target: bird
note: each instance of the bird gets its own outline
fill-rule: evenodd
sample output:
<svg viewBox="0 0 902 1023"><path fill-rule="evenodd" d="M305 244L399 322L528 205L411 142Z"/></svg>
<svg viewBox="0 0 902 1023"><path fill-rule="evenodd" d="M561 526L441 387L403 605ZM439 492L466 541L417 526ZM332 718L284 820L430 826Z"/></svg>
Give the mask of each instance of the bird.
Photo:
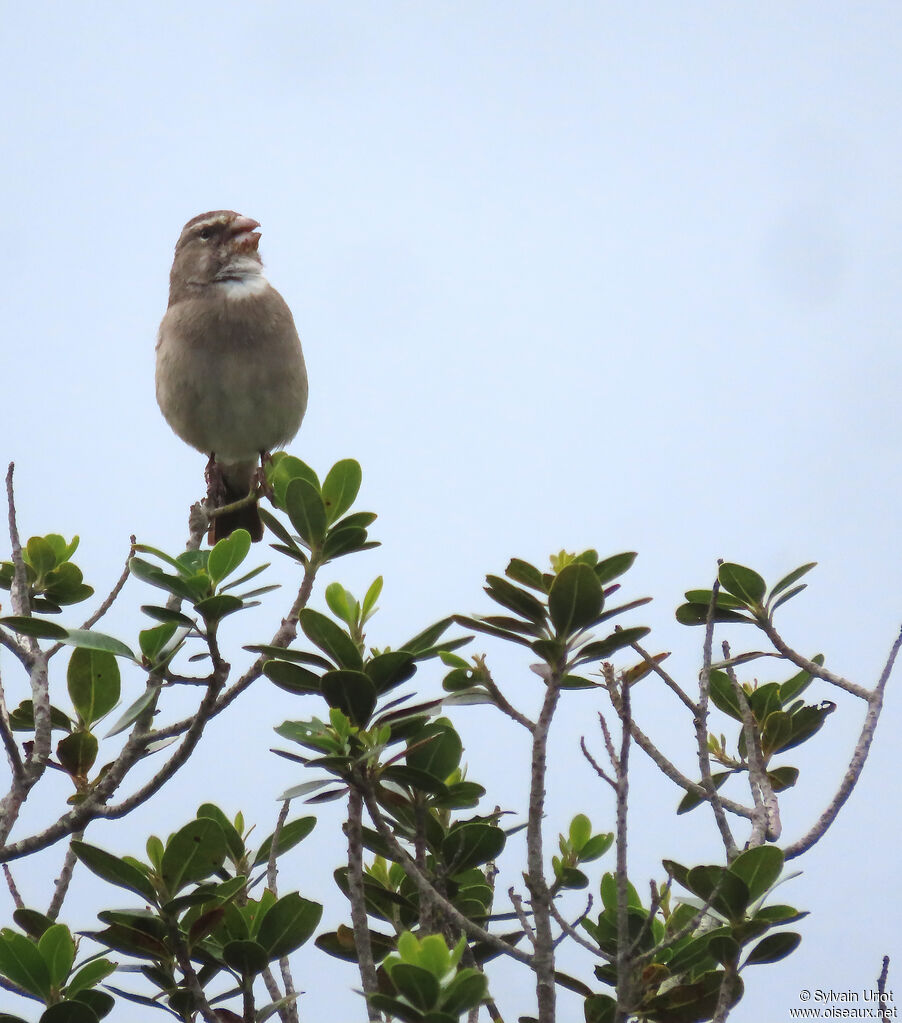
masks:
<svg viewBox="0 0 902 1023"><path fill-rule="evenodd" d="M262 467L272 451L285 445L297 435L307 407L308 381L303 352L293 316L283 297L266 279L258 249L260 223L228 209L199 214L186 223L178 239L171 270L168 306L160 325L156 349L156 398L165 420L179 438L209 457L206 473L209 503L219 507L248 496L262 479ZM239 528L246 528L255 542L263 538L263 524L255 502L212 519L208 540L213 545Z"/></svg>

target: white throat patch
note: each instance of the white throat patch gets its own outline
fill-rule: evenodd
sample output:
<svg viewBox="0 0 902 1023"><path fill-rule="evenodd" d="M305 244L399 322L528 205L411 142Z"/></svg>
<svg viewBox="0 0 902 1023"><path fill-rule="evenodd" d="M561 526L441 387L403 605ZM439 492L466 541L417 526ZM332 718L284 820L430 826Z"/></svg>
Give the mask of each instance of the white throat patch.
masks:
<svg viewBox="0 0 902 1023"><path fill-rule="evenodd" d="M260 294L267 289L268 283L263 273L261 264L258 260L244 256L239 256L231 261L229 265L221 271L221 279L217 281L218 287L222 288L227 297L237 299Z"/></svg>

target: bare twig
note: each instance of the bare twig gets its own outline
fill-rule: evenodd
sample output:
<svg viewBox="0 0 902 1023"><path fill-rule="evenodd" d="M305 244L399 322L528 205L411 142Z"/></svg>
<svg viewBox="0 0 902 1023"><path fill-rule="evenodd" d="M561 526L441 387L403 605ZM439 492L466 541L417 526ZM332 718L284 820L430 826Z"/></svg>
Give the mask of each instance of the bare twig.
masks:
<svg viewBox="0 0 902 1023"><path fill-rule="evenodd" d="M534 950L531 965L535 975L539 1023L553 1023L555 1016L556 991L555 984L555 959L550 909L551 897L544 874L542 826L544 814L547 747L548 734L560 694L561 673L554 669L546 680L546 689L541 710L532 734L532 747L529 804L526 834L527 868L525 879L530 893L535 935Z"/></svg>
<svg viewBox="0 0 902 1023"><path fill-rule="evenodd" d="M491 696L494 703L503 713L532 733L536 726L533 721L513 707L502 693L495 682L490 671L486 665L484 655L475 655L474 660L480 673L479 681L483 684Z"/></svg>
<svg viewBox="0 0 902 1023"><path fill-rule="evenodd" d="M4 863L3 868L4 876L14 904L17 909L24 909L25 905L22 899L8 864Z"/></svg>
<svg viewBox="0 0 902 1023"><path fill-rule="evenodd" d="M724 805L712 780L710 758L708 747L708 713L714 627L714 616L719 590L719 581L715 579L708 609L703 650L703 666L699 679L699 691L698 712L695 717L695 724L701 780L723 841L728 860L734 859L738 851L724 811Z"/></svg>
<svg viewBox="0 0 902 1023"><path fill-rule="evenodd" d="M733 667L730 663L724 669L733 687L742 718L743 733L745 738L749 784L755 807L752 832L747 847L752 848L763 844L765 840L777 841L781 833L779 804L767 772L760 741L760 731L744 689L740 683ZM728 642L724 641L722 647L726 660L730 660L730 648Z"/></svg>
<svg viewBox="0 0 902 1023"><path fill-rule="evenodd" d="M881 970L877 982L877 988L879 999L879 1008L881 1023L889 1023L890 1019L896 1015L894 1011L891 1016L886 995L886 986L890 961L890 957L886 955L883 957Z"/></svg>
<svg viewBox="0 0 902 1023"><path fill-rule="evenodd" d="M599 777L614 789L616 790L616 782L597 762L589 751L586 745L585 738L581 736L580 743L580 747L585 757ZM603 720L602 715L599 713L599 719Z"/></svg>
<svg viewBox="0 0 902 1023"><path fill-rule="evenodd" d="M800 855L812 847L826 832L851 794L860 776L869 752L882 708L885 688L902 644L901 630L892 647L881 675L874 689L868 695L868 707L860 735L847 770L833 799L816 823L805 836L785 849L784 854L787 860Z"/></svg>
<svg viewBox="0 0 902 1023"><path fill-rule="evenodd" d="M362 813L363 799L359 788L350 786L348 801L348 818L344 828L348 841L348 883L352 922L359 969L364 993L367 998L368 1020L375 1021L380 1020L380 1012L369 1003L369 997L378 991L378 986L366 910L363 875Z"/></svg>
<svg viewBox="0 0 902 1023"><path fill-rule="evenodd" d="M776 649L787 659L795 665L812 675L864 700L868 700L871 694L867 689L840 676L800 654L788 646L779 634L769 619L764 620L758 619L755 624L766 634Z"/></svg>
<svg viewBox="0 0 902 1023"><path fill-rule="evenodd" d="M535 947L536 941L536 936L533 928L524 909L522 898L512 885L508 891L508 895L521 926L524 931L528 941Z"/></svg>
<svg viewBox="0 0 902 1023"><path fill-rule="evenodd" d="M277 860L279 839L290 809L290 800L284 800L280 811L272 837L267 867L267 886L274 896L278 897L277 874ZM279 960L280 971L285 989L285 995L296 999L297 993L294 984L288 956L282 956ZM279 1009L279 1015L283 1023L298 1023L298 1012L296 1002L292 1000L289 1004ZM272 992L267 983L268 990L271 996Z"/></svg>
<svg viewBox="0 0 902 1023"><path fill-rule="evenodd" d="M631 648L637 652L654 673L660 677L694 715L698 714L698 707L695 703L682 688L639 643L631 643Z"/></svg>
<svg viewBox="0 0 902 1023"><path fill-rule="evenodd" d="M80 840L85 832L81 831L72 836L61 869L60 874L55 883L54 892L46 914L50 919L55 921L59 915L71 881L77 859L71 845L71 840Z"/></svg>

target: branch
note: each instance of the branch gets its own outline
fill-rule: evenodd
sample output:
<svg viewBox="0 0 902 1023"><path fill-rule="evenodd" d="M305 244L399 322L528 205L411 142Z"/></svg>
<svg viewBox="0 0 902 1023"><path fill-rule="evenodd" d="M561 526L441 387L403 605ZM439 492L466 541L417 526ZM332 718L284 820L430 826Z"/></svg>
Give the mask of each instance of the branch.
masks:
<svg viewBox="0 0 902 1023"><path fill-rule="evenodd" d="M877 987L879 998L879 1008L881 1023L889 1023L891 1016L887 1003L886 996L886 985L890 960L889 955L884 955L882 962L882 966L880 974L878 978ZM891 1013L894 1017L895 1012Z"/></svg>
<svg viewBox="0 0 902 1023"><path fill-rule="evenodd" d="M441 909L447 918L472 938L485 943L495 950L531 967L532 961L530 955L509 944L483 928L465 916L446 898L437 891L430 881L419 869L415 861L400 844L384 817L379 807L371 788L367 786L362 789L363 800L372 821L379 833L386 842L392 854L392 858L401 864L408 875L414 882L423 897L433 900Z"/></svg>
<svg viewBox="0 0 902 1023"><path fill-rule="evenodd" d="M344 827L348 842L348 883L352 922L358 963L364 994L367 999L368 1020L378 1021L381 1017L379 1012L368 999L379 990L367 917L364 889L363 871L362 815L363 799L360 789L352 785L349 789L348 806L348 819Z"/></svg>
<svg viewBox="0 0 902 1023"><path fill-rule="evenodd" d="M708 608L703 651L703 666L699 679L699 691L698 712L695 717L695 724L701 780L723 841L729 863L737 855L738 851L727 821L723 803L712 780L710 758L708 747L708 713L714 627L714 616L719 588L719 580L715 579Z"/></svg>
<svg viewBox="0 0 902 1023"><path fill-rule="evenodd" d="M864 700L869 700L871 693L863 687L844 678L810 660L789 647L778 633L770 620L756 620L756 624L768 637L774 646L783 656L794 664L812 675Z"/></svg>
<svg viewBox="0 0 902 1023"><path fill-rule="evenodd" d="M847 770L833 799L816 823L805 836L784 850L785 859L791 859L807 851L825 834L856 785L868 755L882 708L885 688L902 644L901 630L892 647L881 675L873 691L868 694L868 708L860 735Z"/></svg>
<svg viewBox="0 0 902 1023"><path fill-rule="evenodd" d="M633 643L629 645L640 655L651 670L660 677L694 715L698 715L698 706L685 692L679 685L639 643Z"/></svg>
<svg viewBox="0 0 902 1023"><path fill-rule="evenodd" d="M72 840L81 840L84 834L83 830L73 835L67 850L59 876L55 882L54 893L46 914L53 922L57 919L68 890L73 874L77 859L71 845Z"/></svg>
<svg viewBox="0 0 902 1023"><path fill-rule="evenodd" d="M480 680L491 696L496 706L509 717L532 733L536 726L533 721L513 707L500 691L485 663L485 655L477 655L473 657L481 673Z"/></svg>

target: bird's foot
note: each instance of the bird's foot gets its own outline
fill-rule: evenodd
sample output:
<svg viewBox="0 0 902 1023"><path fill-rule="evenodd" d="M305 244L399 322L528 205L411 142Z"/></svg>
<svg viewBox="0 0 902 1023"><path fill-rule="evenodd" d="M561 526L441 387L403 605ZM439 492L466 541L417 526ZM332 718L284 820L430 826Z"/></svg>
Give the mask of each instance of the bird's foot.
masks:
<svg viewBox="0 0 902 1023"><path fill-rule="evenodd" d="M273 491L271 486L268 481L266 469L272 462L272 456L270 452L266 451L260 451L260 465L256 468L253 479L252 486L258 493L272 501L273 497Z"/></svg>
<svg viewBox="0 0 902 1023"><path fill-rule="evenodd" d="M207 487L207 500L212 507L219 507L226 503L227 491L224 477L221 468L215 459L215 453L211 453L209 460L205 469L205 480Z"/></svg>

